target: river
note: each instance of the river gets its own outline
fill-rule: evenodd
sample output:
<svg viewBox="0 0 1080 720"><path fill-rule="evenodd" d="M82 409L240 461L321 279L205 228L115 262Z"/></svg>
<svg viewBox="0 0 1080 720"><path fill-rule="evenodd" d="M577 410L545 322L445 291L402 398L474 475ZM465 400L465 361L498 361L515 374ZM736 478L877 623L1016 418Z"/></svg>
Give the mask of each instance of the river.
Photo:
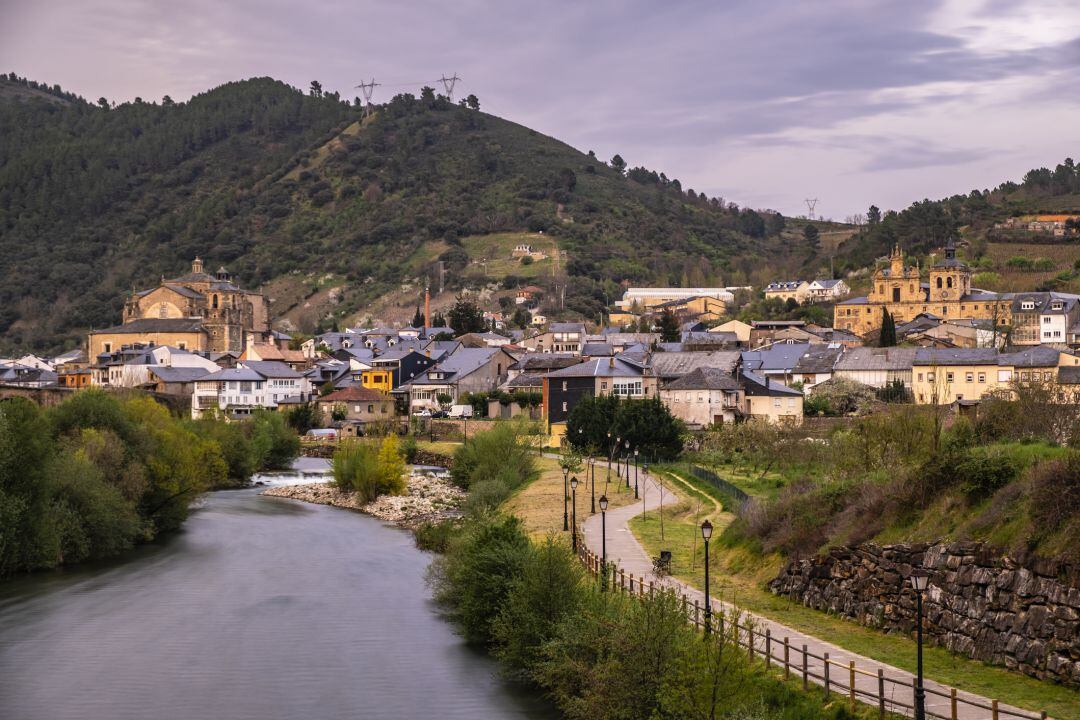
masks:
<svg viewBox="0 0 1080 720"><path fill-rule="evenodd" d="M501 680L491 659L465 645L433 605L423 577L431 556L416 549L410 534L358 513L261 495L254 489L210 493L201 500L181 532L162 543L140 548L118 562L37 574L0 584L0 717L4 720L281 720L446 718L552 718L556 713L537 697ZM313 481L297 473L262 478L272 484ZM320 461L306 460L299 468L318 473Z"/></svg>

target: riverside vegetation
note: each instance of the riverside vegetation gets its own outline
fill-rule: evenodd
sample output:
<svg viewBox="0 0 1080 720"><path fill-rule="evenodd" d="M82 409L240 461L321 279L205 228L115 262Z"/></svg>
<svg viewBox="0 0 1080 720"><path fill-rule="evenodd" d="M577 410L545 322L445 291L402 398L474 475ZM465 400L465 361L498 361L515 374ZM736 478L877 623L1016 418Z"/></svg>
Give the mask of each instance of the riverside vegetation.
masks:
<svg viewBox="0 0 1080 720"><path fill-rule="evenodd" d="M287 467L299 451L299 441L279 413L258 412L250 423L227 423L214 419L194 420L176 418L147 395L132 394L120 396L89 388L46 410L20 397L0 403L0 576L113 556L179 528L187 517L190 504L201 492L248 483L254 471Z"/></svg>
<svg viewBox="0 0 1080 720"><path fill-rule="evenodd" d="M843 699L827 700L816 694L806 694L766 672L719 632L706 641L688 625L680 600L666 591L638 601L613 593L601 593L563 539L531 537L523 521L502 511L503 501L538 477L528 423L504 422L472 438L455 453L454 478L471 490L466 513L460 520L418 527L417 544L440 552L428 572L435 596L467 641L494 653L508 677L540 689L551 698L566 718L841 718L852 716Z"/></svg>

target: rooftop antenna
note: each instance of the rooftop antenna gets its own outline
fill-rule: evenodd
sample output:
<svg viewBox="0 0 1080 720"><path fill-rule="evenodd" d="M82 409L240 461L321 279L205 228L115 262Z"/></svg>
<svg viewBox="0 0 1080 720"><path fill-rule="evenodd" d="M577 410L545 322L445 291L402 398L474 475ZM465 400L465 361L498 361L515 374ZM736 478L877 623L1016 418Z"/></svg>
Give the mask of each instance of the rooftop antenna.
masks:
<svg viewBox="0 0 1080 720"><path fill-rule="evenodd" d="M813 221L815 214L815 208L818 201L817 197L812 199L805 199L804 203L805 202L808 208L808 219Z"/></svg>
<svg viewBox="0 0 1080 720"><path fill-rule="evenodd" d="M457 81L462 80L455 74L450 78L448 78L444 75L440 78L440 82L442 83L449 101L452 102L454 88Z"/></svg>
<svg viewBox="0 0 1080 720"><path fill-rule="evenodd" d="M370 82L358 85L355 87L361 89L365 100L365 104L362 116L364 118L368 117L371 113L371 100L375 87L377 87L381 84L375 82L373 77Z"/></svg>

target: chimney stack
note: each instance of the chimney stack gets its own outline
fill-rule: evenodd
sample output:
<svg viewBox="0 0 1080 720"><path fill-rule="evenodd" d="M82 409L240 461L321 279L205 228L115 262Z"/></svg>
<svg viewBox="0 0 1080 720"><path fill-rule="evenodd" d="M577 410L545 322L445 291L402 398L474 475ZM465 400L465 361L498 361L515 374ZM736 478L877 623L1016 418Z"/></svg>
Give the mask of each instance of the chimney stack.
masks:
<svg viewBox="0 0 1080 720"><path fill-rule="evenodd" d="M429 288L425 287L424 316L425 329L431 327L430 300L430 295Z"/></svg>

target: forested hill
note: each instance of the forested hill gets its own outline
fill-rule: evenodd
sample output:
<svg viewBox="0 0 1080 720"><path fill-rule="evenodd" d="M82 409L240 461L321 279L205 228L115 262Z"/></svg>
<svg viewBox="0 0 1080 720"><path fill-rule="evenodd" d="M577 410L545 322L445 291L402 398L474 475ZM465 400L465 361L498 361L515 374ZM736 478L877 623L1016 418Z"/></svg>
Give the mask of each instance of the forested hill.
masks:
<svg viewBox="0 0 1080 720"><path fill-rule="evenodd" d="M442 258L450 288L501 280L488 272L471 277L469 242L498 233L533 232L558 244L560 260L550 275L563 278L566 311L592 316L619 291L619 281L673 283L739 282L764 262L798 254L801 237L779 215L743 209L697 193L653 171L604 162L532 130L438 96L426 87L421 96L399 95L363 120L359 108L313 86L308 94L266 77L223 85L183 103L90 103L57 88L0 95L0 347L47 351L74 345L87 328L117 323L125 293L183 271L197 254L211 267L226 263L248 287L274 287L292 277L333 277L341 280L335 312L342 317L407 281L428 277L433 262Z"/></svg>
<svg viewBox="0 0 1080 720"><path fill-rule="evenodd" d="M939 200L926 200L914 203L903 211L883 213L876 207L870 207L864 228L838 247L837 271L854 270L873 263L875 258L885 255L897 243L909 254L920 255L940 248L949 240L963 239L970 243L966 255L974 259L986 250L987 241L1054 241L1052 237L1009 238L993 226L1011 217L1042 213L1080 215L1080 169L1070 157L1051 169L1044 167L1029 170L1019 182L1007 181L992 189L976 190ZM1080 240L1074 235L1060 242L1075 245L1080 255Z"/></svg>

